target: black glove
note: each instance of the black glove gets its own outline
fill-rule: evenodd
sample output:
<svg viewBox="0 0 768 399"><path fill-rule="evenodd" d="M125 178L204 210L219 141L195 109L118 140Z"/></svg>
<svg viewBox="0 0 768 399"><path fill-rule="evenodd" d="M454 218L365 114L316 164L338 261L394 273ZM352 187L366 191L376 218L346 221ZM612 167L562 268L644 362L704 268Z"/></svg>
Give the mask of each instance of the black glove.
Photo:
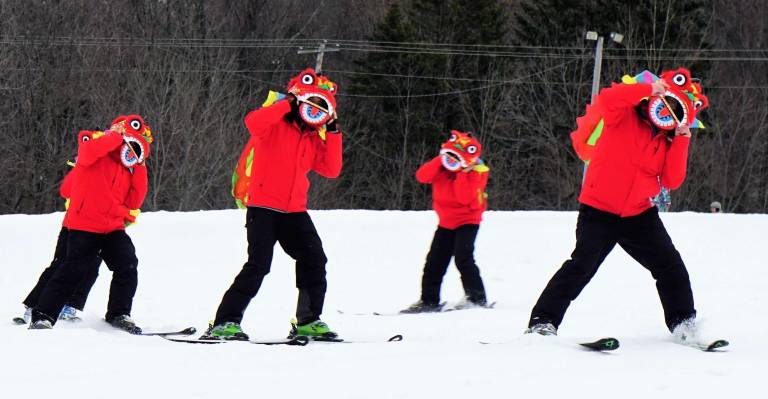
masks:
<svg viewBox="0 0 768 399"><path fill-rule="evenodd" d="M331 119L330 121L326 123L326 131L330 133L338 133L339 128L338 127L338 119Z"/></svg>

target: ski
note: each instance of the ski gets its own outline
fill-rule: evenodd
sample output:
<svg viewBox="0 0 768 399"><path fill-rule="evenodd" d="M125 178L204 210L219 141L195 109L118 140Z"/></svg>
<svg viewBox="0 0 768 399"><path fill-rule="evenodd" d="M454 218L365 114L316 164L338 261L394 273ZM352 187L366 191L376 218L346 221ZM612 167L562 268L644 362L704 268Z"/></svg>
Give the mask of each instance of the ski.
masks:
<svg viewBox="0 0 768 399"><path fill-rule="evenodd" d="M569 341L558 341L556 336L548 337L546 341L554 340L559 344L570 346L575 344L581 349L588 351L603 352L613 351L619 348L620 344L618 339L611 337L603 338L593 341L577 342ZM478 341L479 343L484 345L507 344L512 344L518 341L516 340L511 340L509 341L499 341L495 342L491 341Z"/></svg>
<svg viewBox="0 0 768 399"><path fill-rule="evenodd" d="M451 308L445 308L440 311L441 312L450 312L462 310L483 309L493 309L495 306L497 302L495 301L490 303L483 306L479 305L458 305Z"/></svg>
<svg viewBox="0 0 768 399"><path fill-rule="evenodd" d="M162 332L143 332L137 335L146 336L179 336L177 335L186 336L191 335L197 332L196 327L189 327L178 331Z"/></svg>
<svg viewBox="0 0 768 399"><path fill-rule="evenodd" d="M678 344L694 348L706 352L720 352L717 350L725 347L729 345L729 341L722 339L718 339L710 342L704 341L694 341L690 342L680 341L674 341Z"/></svg>
<svg viewBox="0 0 768 399"><path fill-rule="evenodd" d="M350 340L346 340L342 338L317 337L313 337L309 338L309 341L314 342L337 343L371 343L394 342L398 342L403 340L403 335L398 334L389 338L385 341L364 341Z"/></svg>
<svg viewBox="0 0 768 399"><path fill-rule="evenodd" d="M161 337L169 341L193 344L223 344L227 343L238 342L262 345L278 345L301 346L305 346L310 341L305 337L300 337L272 340L250 340L246 341L242 340L225 340L211 339L189 338L178 338L161 334Z"/></svg>
<svg viewBox="0 0 768 399"><path fill-rule="evenodd" d="M394 316L418 314L428 314L445 313L463 310L482 309L494 309L497 302L495 301L483 306L459 304L451 307L446 307L446 302L441 303L438 308L422 311L407 312L406 309L400 311L392 312L381 312L375 311L370 313L362 312L348 313L342 310L337 310L337 313L344 315L363 316L367 316L371 315L376 316Z"/></svg>
<svg viewBox="0 0 768 399"><path fill-rule="evenodd" d="M578 343L579 345L589 350L596 351L612 351L618 349L620 346L619 340L611 337L612 338L604 338L591 342Z"/></svg>

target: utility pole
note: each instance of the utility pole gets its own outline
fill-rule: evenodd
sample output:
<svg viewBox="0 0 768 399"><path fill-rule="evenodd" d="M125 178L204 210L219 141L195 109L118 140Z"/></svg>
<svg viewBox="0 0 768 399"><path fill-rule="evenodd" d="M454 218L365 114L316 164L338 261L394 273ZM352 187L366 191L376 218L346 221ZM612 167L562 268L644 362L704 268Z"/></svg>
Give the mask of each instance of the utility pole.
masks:
<svg viewBox="0 0 768 399"><path fill-rule="evenodd" d="M323 40L317 49L305 49L301 46L296 54L306 54L317 53L315 72L319 74L322 70L322 66L325 52L336 52L340 51L337 43L336 47L330 48L327 47L327 40Z"/></svg>

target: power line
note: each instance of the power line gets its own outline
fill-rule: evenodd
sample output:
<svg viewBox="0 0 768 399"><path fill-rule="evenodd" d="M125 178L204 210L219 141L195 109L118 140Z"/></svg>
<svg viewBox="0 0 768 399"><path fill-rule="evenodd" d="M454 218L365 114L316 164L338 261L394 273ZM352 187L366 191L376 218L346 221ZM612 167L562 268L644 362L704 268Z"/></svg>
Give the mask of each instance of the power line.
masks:
<svg viewBox="0 0 768 399"><path fill-rule="evenodd" d="M268 48L283 49L303 46L320 45L325 39L229 39L151 38L67 37L68 36L48 37L5 36L0 38L0 44L17 45L87 46L110 47L161 47L184 48ZM537 55L550 58L554 54L530 52L534 50L584 52L591 52L591 48L580 46L534 46L487 44L470 44L411 42L383 42L360 40L333 40L334 43L339 43L340 48L347 51L404 53L415 54L431 54L508 57L529 57ZM658 53L697 53L768 54L768 49L726 49L680 48L658 49L621 47L612 49L608 52L617 53L651 52ZM740 56L725 58L740 60L753 60L749 57ZM766 57L758 57L762 61Z"/></svg>
<svg viewBox="0 0 768 399"><path fill-rule="evenodd" d="M404 95L381 95L359 94L346 94L340 93L336 96L346 97L367 98L410 98L433 97L461 94L469 92L478 91L509 84L515 82L546 72L566 66L566 65L575 62L573 61L569 61L547 68L535 72L512 80L504 81L500 81L486 85L464 89L431 93L424 93Z"/></svg>
<svg viewBox="0 0 768 399"><path fill-rule="evenodd" d="M270 80L259 79L253 76L254 73L297 73L302 69L285 69L281 70L267 69L227 69L219 68L187 69L165 68L160 69L144 68L53 68L49 69L37 68L6 68L0 67L0 71L10 72L49 71L80 73L177 73L203 74L220 73L238 75L242 78L270 85L274 87L283 87L285 82L277 82ZM561 86L589 86L589 83L571 82L537 81L518 78L511 79L503 77L496 79L472 78L444 76L413 75L340 70L325 70L331 74L358 76L372 76L386 78L432 80L455 82L484 83L491 83L491 86L500 85L538 85ZM755 89L764 90L768 89L768 85L705 85L706 90L720 89L727 90L751 90ZM337 96L358 97L387 98L388 95L346 94L342 92ZM542 70L528 76L530 77L543 72L547 72L568 65L576 60L562 63L546 70ZM0 87L0 90L20 90L24 87ZM467 89L471 91L484 89L490 86L484 86ZM437 94L425 94L424 96L431 96ZM394 97L410 97L408 96L390 96ZM455 91L445 93L457 93Z"/></svg>

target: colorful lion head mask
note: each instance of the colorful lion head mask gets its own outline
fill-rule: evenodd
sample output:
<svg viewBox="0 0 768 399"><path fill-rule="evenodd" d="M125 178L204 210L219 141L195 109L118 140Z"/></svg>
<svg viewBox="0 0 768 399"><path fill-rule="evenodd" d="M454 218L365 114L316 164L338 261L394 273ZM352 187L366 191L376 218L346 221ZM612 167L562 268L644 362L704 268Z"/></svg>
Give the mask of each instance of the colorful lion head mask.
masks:
<svg viewBox="0 0 768 399"><path fill-rule="evenodd" d="M318 76L312 68L308 68L301 72L295 77L288 82L287 91L295 96L299 103L298 113L302 120L312 127L321 127L336 116L336 102L335 98L338 88L336 84L324 76Z"/></svg>
<svg viewBox="0 0 768 399"><path fill-rule="evenodd" d="M110 130L124 134L126 143L120 147L119 151L121 162L127 167L131 167L137 164L141 164L149 157L150 151L150 144L154 141L150 127L146 124L141 116L137 115L129 115L125 116L120 116L113 120L111 124Z"/></svg>
<svg viewBox="0 0 768 399"><path fill-rule="evenodd" d="M624 76L621 81L626 84L645 83L653 83L659 80L665 81L669 86L664 96L656 96L648 98L648 118L658 129L670 131L682 124L687 125L692 128L703 128L703 124L696 119L697 113L708 106L708 99L703 95L701 86L691 78L689 70L682 68L676 70L663 72L659 78L647 70L633 77Z"/></svg>
<svg viewBox="0 0 768 399"><path fill-rule="evenodd" d="M474 165L478 162L481 152L481 144L469 133L452 130L450 138L441 147L440 152L442 164L448 171L458 171Z"/></svg>

